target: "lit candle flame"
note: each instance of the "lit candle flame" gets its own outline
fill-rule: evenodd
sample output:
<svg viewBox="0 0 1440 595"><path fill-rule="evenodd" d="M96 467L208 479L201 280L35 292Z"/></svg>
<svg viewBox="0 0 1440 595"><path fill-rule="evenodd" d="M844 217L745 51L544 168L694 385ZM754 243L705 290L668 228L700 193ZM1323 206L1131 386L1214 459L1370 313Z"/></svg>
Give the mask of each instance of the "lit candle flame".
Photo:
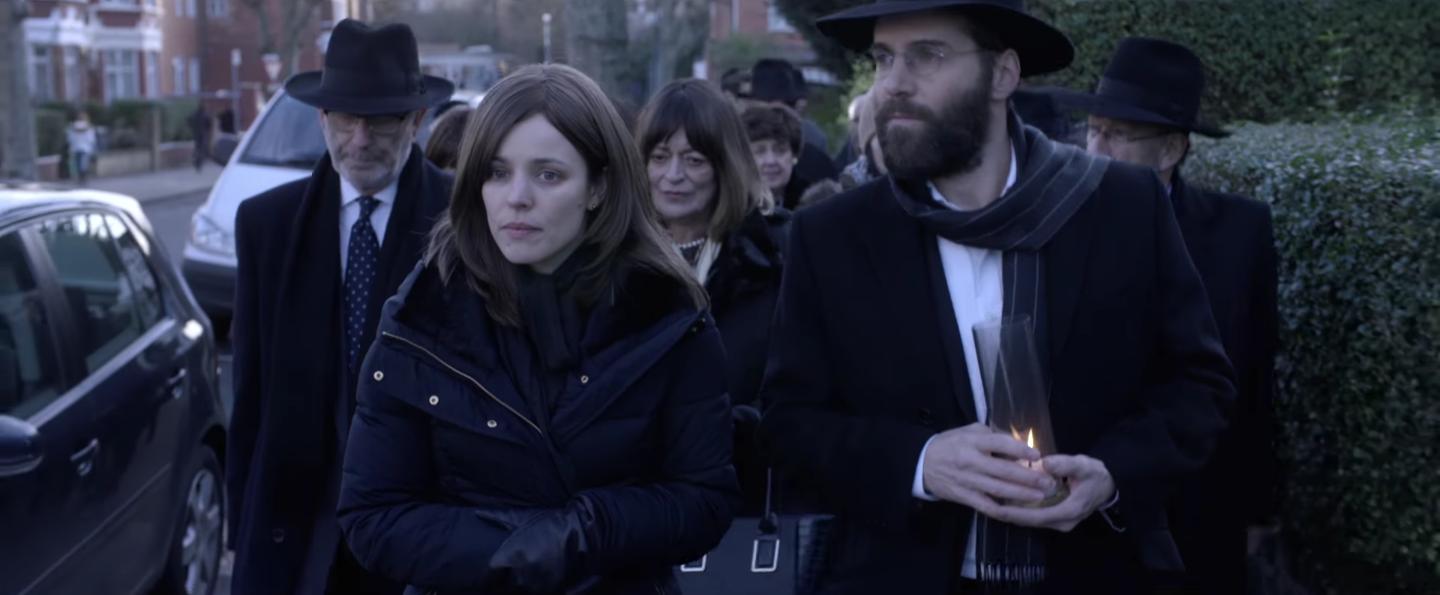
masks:
<svg viewBox="0 0 1440 595"><path fill-rule="evenodd" d="M1034 430L1032 428L1027 430L1024 441L1030 448L1035 448ZM1021 433L1016 429L1012 427L1012 436L1017 440L1021 440Z"/></svg>

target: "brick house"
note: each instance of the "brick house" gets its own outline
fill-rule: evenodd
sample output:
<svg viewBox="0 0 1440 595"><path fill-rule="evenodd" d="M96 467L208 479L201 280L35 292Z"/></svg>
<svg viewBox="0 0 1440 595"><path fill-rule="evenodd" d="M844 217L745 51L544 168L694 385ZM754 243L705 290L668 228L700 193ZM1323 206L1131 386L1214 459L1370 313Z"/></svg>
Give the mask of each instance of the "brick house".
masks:
<svg viewBox="0 0 1440 595"><path fill-rule="evenodd" d="M252 121L270 83L261 55L259 23L252 11L238 0L28 0L29 17L23 23L28 49L31 97L37 101L90 102L107 103L118 100L202 97L213 114L232 105L228 93L232 86L231 49L240 49L241 127ZM345 0L323 2L312 30L303 37L296 66L300 69L318 68L321 61L320 45L334 14L344 14L350 4ZM279 3L293 0L269 0L273 14L280 14Z"/></svg>

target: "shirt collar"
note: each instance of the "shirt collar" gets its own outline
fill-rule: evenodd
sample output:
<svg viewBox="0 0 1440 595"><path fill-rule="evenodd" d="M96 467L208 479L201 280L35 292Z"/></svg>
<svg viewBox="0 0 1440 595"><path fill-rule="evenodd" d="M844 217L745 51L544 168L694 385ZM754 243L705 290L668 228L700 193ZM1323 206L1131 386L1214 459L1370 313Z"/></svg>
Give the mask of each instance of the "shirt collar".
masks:
<svg viewBox="0 0 1440 595"><path fill-rule="evenodd" d="M357 189L342 176L338 176L340 179L340 186L342 202L341 207L342 210L357 200L362 196L361 192ZM383 204L393 204L393 203L398 192L398 176L397 179L385 188L372 196Z"/></svg>
<svg viewBox="0 0 1440 595"><path fill-rule="evenodd" d="M1010 144L1010 155L1009 170L1006 181L1001 194L1003 195L1011 189L1018 179L1018 160L1013 140ZM932 182L927 182L927 186L930 191L932 200L937 203L951 210L961 210L953 204L950 203Z"/></svg>

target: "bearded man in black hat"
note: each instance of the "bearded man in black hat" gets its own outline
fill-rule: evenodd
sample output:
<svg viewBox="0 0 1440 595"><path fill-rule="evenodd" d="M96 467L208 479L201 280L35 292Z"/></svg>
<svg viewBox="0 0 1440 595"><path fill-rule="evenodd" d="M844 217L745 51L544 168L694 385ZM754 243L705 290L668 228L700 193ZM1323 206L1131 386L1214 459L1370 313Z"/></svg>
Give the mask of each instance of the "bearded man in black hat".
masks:
<svg viewBox="0 0 1440 595"><path fill-rule="evenodd" d="M236 553L232 595L399 593L401 588L364 572L345 547L336 519L340 466L353 408L357 367L373 338L381 306L418 261L433 223L448 203L452 180L428 162L414 140L425 110L452 95L452 83L420 74L416 41L407 25L392 25L373 29L355 20L343 20L333 29L323 71L296 74L284 85L288 95L317 108L328 151L309 178L286 184L245 201L238 210L236 226L237 276L233 336L234 406L227 460L227 489L231 511L229 530Z"/></svg>
<svg viewBox="0 0 1440 595"><path fill-rule="evenodd" d="M1228 355L1236 372L1237 400L1232 425L1221 438L1215 457L1199 474L1188 479L1178 493L1170 522L1186 565L1187 585L1192 593L1242 593L1245 587L1246 525L1263 523L1274 511L1273 403L1277 321L1277 260L1269 205L1241 196L1208 191L1186 183L1179 171L1191 147L1191 133L1219 139L1229 134L1198 119L1205 82L1203 63L1192 51L1178 43L1152 38L1130 38L1121 40L1094 93L1067 92L1060 100L1088 112L1087 141L1089 152L1154 169L1164 183L1192 259L1200 273Z"/></svg>
<svg viewBox="0 0 1440 595"><path fill-rule="evenodd" d="M1142 593L1181 568L1164 509L1177 482L1208 460L1234 394L1232 376L1201 284L1158 178L1147 169L1090 156L1077 147L1055 143L1017 118L1008 103L1022 76L1061 70L1073 59L1073 47L1064 34L1026 13L1020 0L882 0L821 19L818 29L855 51L868 51L876 64L877 126L889 175L796 214L774 327L776 340L762 395L770 404L760 431L763 448L780 468L815 480L838 526L823 580L825 593ZM1055 443L1030 445L992 426L984 371L1020 365L1021 360L982 358L971 330L997 319L1010 324L1004 347L1029 336L1035 357L1024 380L1048 398Z"/></svg>

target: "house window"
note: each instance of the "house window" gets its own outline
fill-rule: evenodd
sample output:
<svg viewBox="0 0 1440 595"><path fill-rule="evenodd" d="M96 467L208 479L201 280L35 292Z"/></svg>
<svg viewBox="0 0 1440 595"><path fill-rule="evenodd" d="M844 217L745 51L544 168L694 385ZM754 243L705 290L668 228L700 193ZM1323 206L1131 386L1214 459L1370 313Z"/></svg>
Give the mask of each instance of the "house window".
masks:
<svg viewBox="0 0 1440 595"><path fill-rule="evenodd" d="M768 31L774 33L790 33L795 32L794 27L784 17L780 12L776 3L772 0L768 8Z"/></svg>
<svg viewBox="0 0 1440 595"><path fill-rule="evenodd" d="M144 70L145 76L145 95L150 98L158 98L162 95L159 84L160 76L159 70L160 66L160 56L158 52L147 52L145 58Z"/></svg>
<svg viewBox="0 0 1440 595"><path fill-rule="evenodd" d="M105 98L107 102L119 99L127 99L139 97L139 87L138 52L133 50L102 50L102 57L104 64Z"/></svg>
<svg viewBox="0 0 1440 595"><path fill-rule="evenodd" d="M177 95L183 94L187 91L186 66L187 66L185 58L181 57L172 57L172 92Z"/></svg>
<svg viewBox="0 0 1440 595"><path fill-rule="evenodd" d="M140 4L140 0L101 0L101 5L138 7ZM146 0L150 2L154 0Z"/></svg>
<svg viewBox="0 0 1440 595"><path fill-rule="evenodd" d="M201 74L200 61L198 57L190 57L189 80L189 91L193 94L199 94L201 91Z"/></svg>
<svg viewBox="0 0 1440 595"><path fill-rule="evenodd" d="M186 0L174 0L174 6L173 11L175 16L179 17L183 17L187 16L186 9Z"/></svg>
<svg viewBox="0 0 1440 595"><path fill-rule="evenodd" d="M78 101L84 96L85 86L85 71L80 65L80 59L79 48L72 46L63 47L64 94L67 101Z"/></svg>
<svg viewBox="0 0 1440 595"><path fill-rule="evenodd" d="M54 72L52 59L53 51L50 46L32 46L30 75L30 89L32 98L38 100L50 100L55 98L54 79Z"/></svg>
<svg viewBox="0 0 1440 595"><path fill-rule="evenodd" d="M225 18L229 16L230 7L229 6L229 0L207 0L208 16L212 18Z"/></svg>

